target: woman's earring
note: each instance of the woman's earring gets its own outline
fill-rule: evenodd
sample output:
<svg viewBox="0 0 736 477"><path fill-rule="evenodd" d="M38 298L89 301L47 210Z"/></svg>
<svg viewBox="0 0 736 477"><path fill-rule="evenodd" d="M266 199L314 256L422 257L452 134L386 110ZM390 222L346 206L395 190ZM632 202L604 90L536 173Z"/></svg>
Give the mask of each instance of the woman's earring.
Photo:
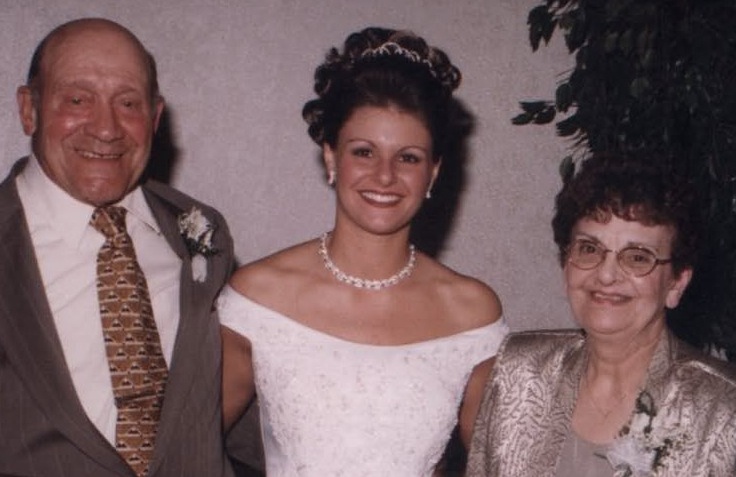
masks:
<svg viewBox="0 0 736 477"><path fill-rule="evenodd" d="M428 185L425 196L426 199L431 199L432 195L432 190L434 186L435 182L435 178L432 178Z"/></svg>
<svg viewBox="0 0 736 477"><path fill-rule="evenodd" d="M327 182L329 186L333 186L335 183L335 171L331 169L328 171L328 175Z"/></svg>

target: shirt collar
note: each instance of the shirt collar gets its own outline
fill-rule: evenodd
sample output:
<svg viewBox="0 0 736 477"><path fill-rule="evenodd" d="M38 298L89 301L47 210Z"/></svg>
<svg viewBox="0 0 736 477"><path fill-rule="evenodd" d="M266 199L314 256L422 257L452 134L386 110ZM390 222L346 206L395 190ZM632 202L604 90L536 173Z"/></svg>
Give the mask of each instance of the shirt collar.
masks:
<svg viewBox="0 0 736 477"><path fill-rule="evenodd" d="M157 234L162 235L158 224L156 221L140 186L138 186L121 200L117 205L124 207L128 211L128 215L134 217Z"/></svg>

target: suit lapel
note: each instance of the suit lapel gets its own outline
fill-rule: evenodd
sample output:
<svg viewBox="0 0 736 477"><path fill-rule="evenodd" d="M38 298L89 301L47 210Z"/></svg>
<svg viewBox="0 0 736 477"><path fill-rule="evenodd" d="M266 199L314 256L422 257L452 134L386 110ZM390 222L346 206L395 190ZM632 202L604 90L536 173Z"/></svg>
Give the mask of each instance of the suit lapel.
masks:
<svg viewBox="0 0 736 477"><path fill-rule="evenodd" d="M69 373L43 286L26 221L14 182L15 176L23 167L26 162L18 161L11 174L0 187L0 287L5 298L0 305L0 345L26 388L46 417L58 430L93 459L120 475L128 475L125 463L89 420L78 398Z"/></svg>
<svg viewBox="0 0 736 477"><path fill-rule="evenodd" d="M184 261L188 261L189 255L187 248L179 232L178 225L178 217L184 211L179 207L163 198L144 185L142 188L147 203L163 235L174 252Z"/></svg>
<svg viewBox="0 0 736 477"><path fill-rule="evenodd" d="M149 206L163 234L172 248L182 261L180 277L180 317L170 367L159 428L157 433L154 456L149 473L153 475L162 461L166 448L171 440L176 438L175 432L177 422L197 374L198 358L196 352L200 347L200 341L207 331L212 301L212 287L206 283L195 282L192 277L191 257L178 228L178 218L183 210L145 187L143 189Z"/></svg>

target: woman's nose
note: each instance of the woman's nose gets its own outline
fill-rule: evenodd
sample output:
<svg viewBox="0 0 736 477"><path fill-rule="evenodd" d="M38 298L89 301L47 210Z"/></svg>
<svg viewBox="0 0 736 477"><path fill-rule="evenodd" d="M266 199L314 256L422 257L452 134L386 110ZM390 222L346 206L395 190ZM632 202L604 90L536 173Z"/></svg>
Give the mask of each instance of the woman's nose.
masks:
<svg viewBox="0 0 736 477"><path fill-rule="evenodd" d="M396 176L395 165L394 161L389 158L381 158L378 162L377 169L377 175L380 185L388 185L392 184L395 180Z"/></svg>
<svg viewBox="0 0 736 477"><path fill-rule="evenodd" d="M596 270L598 280L602 283L607 284L612 283L621 278L623 273L624 273L618 262L616 254L612 251L607 251L604 256L603 261L598 266Z"/></svg>

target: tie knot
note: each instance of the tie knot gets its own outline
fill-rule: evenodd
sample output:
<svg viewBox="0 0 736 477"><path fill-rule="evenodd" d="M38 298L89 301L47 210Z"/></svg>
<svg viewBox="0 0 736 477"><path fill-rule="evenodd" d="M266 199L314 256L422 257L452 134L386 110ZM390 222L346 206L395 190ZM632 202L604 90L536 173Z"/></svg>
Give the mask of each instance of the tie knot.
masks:
<svg viewBox="0 0 736 477"><path fill-rule="evenodd" d="M126 233L126 224L125 220L126 214L126 209L118 206L109 206L95 209L91 219L90 224L107 238L112 238L118 235Z"/></svg>

